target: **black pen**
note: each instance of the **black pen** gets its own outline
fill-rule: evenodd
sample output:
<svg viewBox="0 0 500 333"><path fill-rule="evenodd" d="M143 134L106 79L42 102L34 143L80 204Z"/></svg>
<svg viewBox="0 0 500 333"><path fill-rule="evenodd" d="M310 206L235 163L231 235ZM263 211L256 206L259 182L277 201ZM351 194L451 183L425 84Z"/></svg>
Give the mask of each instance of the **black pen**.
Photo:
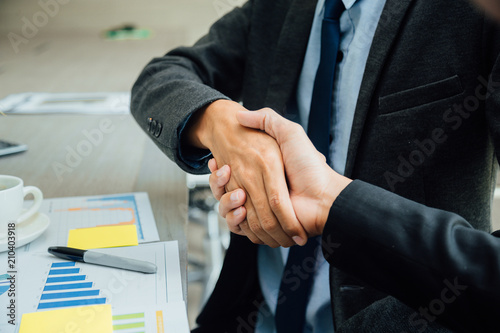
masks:
<svg viewBox="0 0 500 333"><path fill-rule="evenodd" d="M56 246L54 247L49 247L48 252L57 257L73 261L83 262L93 264L117 268L145 273L149 274L156 273L157 269L156 265L152 263L144 261L110 255L88 250L82 250L74 248Z"/></svg>

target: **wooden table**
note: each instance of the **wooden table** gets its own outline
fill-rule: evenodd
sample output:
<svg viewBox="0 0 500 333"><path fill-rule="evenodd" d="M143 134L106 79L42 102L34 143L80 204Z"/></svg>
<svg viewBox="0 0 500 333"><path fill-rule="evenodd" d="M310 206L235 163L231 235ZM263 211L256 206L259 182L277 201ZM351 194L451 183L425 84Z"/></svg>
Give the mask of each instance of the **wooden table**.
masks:
<svg viewBox="0 0 500 333"><path fill-rule="evenodd" d="M23 179L25 184L39 187L47 198L109 194L131 192L148 192L161 240L179 240L179 246L184 298L187 299L187 246L185 229L187 222L187 207L188 202L185 173L166 157L154 144L139 127L130 115L69 115L0 115L0 139L27 144L28 152L0 157L0 174L14 175Z"/></svg>

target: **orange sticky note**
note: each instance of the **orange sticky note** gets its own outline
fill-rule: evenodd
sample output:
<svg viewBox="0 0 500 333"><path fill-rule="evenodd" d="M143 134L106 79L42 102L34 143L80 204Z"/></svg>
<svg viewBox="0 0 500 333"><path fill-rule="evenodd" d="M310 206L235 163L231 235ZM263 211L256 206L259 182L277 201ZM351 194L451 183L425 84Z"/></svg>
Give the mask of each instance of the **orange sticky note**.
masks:
<svg viewBox="0 0 500 333"><path fill-rule="evenodd" d="M113 333L112 318L112 312L110 303L105 305L97 305L69 308L47 311L28 313L23 314L21 321L19 333L31 333L35 332L40 333L68 332L91 333Z"/></svg>
<svg viewBox="0 0 500 333"><path fill-rule="evenodd" d="M85 250L89 249L113 247L128 246L138 245L138 240L136 226L134 225L118 225L114 226L105 226L88 228L74 229L69 231L67 246Z"/></svg>

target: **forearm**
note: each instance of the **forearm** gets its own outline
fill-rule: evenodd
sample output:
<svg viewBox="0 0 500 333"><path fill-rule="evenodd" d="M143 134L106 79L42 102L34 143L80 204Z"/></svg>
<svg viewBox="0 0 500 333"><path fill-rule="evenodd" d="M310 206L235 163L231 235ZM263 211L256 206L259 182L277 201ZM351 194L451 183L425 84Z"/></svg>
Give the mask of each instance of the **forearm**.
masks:
<svg viewBox="0 0 500 333"><path fill-rule="evenodd" d="M246 34L248 30L248 17L251 11L250 4L232 11L213 25L208 35L201 39L192 47L183 47L173 50L163 57L154 59L145 68L136 82L132 90L131 111L140 126L166 154L188 172L197 172L179 157L179 136L181 128L190 116L212 102L219 99L238 99L241 93L242 80L245 63L246 39ZM151 120L161 124L161 133L151 131Z"/></svg>
<svg viewBox="0 0 500 333"><path fill-rule="evenodd" d="M139 125L165 154L187 172L194 173L198 171L190 166L180 155L180 150L181 142L179 139L183 124L192 115L201 108L215 100L226 97L215 90L210 88L204 84L192 82L186 82L182 84L169 82L167 81L161 85L155 84L154 79L140 77L135 86L132 93L131 110L134 117ZM150 124L153 120L156 126L162 126L158 136L155 135L155 128ZM179 98L186 94L184 91L192 91L192 94L187 93L190 98Z"/></svg>
<svg viewBox="0 0 500 333"><path fill-rule="evenodd" d="M343 191L333 204L323 235L325 257L333 265L377 288L394 296L415 309L427 308L433 300L442 298L444 289L456 284L465 287L457 287L460 295L446 294L448 298L455 296L453 302L446 303L446 311L437 319L453 327L473 328L480 323L491 323L500 307L500 240L486 233L472 229L468 223L458 215L426 207L381 189L359 181L355 181Z"/></svg>

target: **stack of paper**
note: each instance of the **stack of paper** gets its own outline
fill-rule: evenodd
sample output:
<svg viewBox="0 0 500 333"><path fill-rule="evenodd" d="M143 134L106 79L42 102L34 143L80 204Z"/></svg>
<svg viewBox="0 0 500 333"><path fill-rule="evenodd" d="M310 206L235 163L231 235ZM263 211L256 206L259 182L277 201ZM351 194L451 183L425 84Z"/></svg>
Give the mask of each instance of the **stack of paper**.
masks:
<svg viewBox="0 0 500 333"><path fill-rule="evenodd" d="M130 92L108 92L86 93L41 93L29 92L10 95L0 101L0 112L16 114L32 114L55 113L90 114L126 114L130 113Z"/></svg>

